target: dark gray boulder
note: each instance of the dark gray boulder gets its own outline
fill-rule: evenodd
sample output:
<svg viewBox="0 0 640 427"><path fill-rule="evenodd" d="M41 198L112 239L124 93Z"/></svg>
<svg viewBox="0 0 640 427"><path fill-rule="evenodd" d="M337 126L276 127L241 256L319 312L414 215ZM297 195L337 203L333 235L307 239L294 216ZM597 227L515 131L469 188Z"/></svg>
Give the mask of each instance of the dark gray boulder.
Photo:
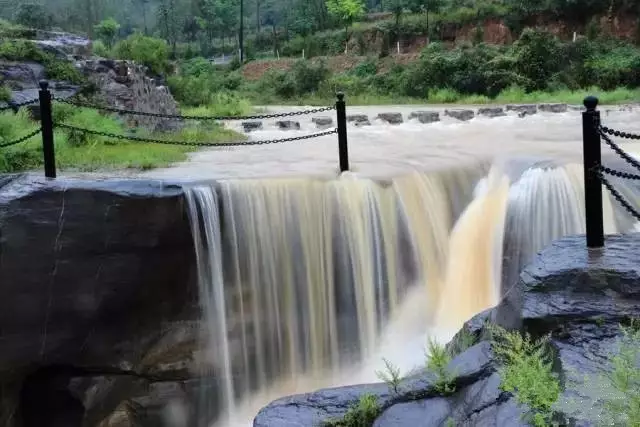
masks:
<svg viewBox="0 0 640 427"><path fill-rule="evenodd" d="M315 126L319 129L326 129L332 126L333 124L333 118L332 118L328 116L321 116L317 117L313 117L311 122L317 125Z"/></svg>
<svg viewBox="0 0 640 427"><path fill-rule="evenodd" d="M355 114L351 115L347 115L346 118L348 123L353 123L357 125L359 123L365 123L369 124L369 119L367 115L361 114Z"/></svg>
<svg viewBox="0 0 640 427"><path fill-rule="evenodd" d="M402 124L403 122L403 117L401 113L392 112L388 112L386 113L382 113L378 114L377 119L385 122L389 124Z"/></svg>
<svg viewBox="0 0 640 427"><path fill-rule="evenodd" d="M568 106L567 104L559 103L555 103L553 104L539 104L537 109L541 112L554 113L564 113L568 111Z"/></svg>
<svg viewBox="0 0 640 427"><path fill-rule="evenodd" d="M506 116L506 114L503 108L501 107L483 107L478 110L478 115L487 117L492 118Z"/></svg>
<svg viewBox="0 0 640 427"><path fill-rule="evenodd" d="M517 113L523 117L526 115L529 115L536 114L538 110L536 105L524 104L526 105L519 105L521 104L516 105L512 104L513 105L507 105L506 107L506 111L512 111Z"/></svg>
<svg viewBox="0 0 640 427"><path fill-rule="evenodd" d="M452 110L445 110L444 112L445 116L448 116L456 119L462 121L468 121L474 118L476 116L475 115L474 111L470 110L462 109L456 109Z"/></svg>
<svg viewBox="0 0 640 427"><path fill-rule="evenodd" d="M453 359L447 369L455 376L454 384L457 391L454 395L446 397L439 395L435 388L436 375L428 372L413 375L401 382L396 393L385 384L375 384L352 386L322 390L312 393L284 398L273 402L259 412L254 421L254 427L273 427L316 426L327 420L343 417L350 407L356 405L362 394L369 393L375 396L382 411L375 423L375 427L405 426L419 419L418 425L426 427L443 425L443 422L450 418L458 425L470 425L471 419L484 411L488 411L494 405L505 405L511 398L499 390L499 382L496 378L496 367L489 344L483 341ZM511 426L519 426L520 410L509 411L502 409L500 413Z"/></svg>
<svg viewBox="0 0 640 427"><path fill-rule="evenodd" d="M422 124L426 124L440 121L440 116L439 112L427 111L415 111L410 113L409 120L416 119Z"/></svg>
<svg viewBox="0 0 640 427"><path fill-rule="evenodd" d="M264 127L262 121L245 121L243 122L242 123L243 131L248 133L253 131L260 130Z"/></svg>
<svg viewBox="0 0 640 427"><path fill-rule="evenodd" d="M276 122L276 126L281 130L299 130L300 128L300 123L296 121L286 120L282 120L284 121L278 121Z"/></svg>
<svg viewBox="0 0 640 427"><path fill-rule="evenodd" d="M198 346L200 312L190 225L185 215L183 189L156 181L134 180L52 180L24 175L3 177L0 181L0 279L4 293L0 301L0 333L2 340L0 365L0 425L11 427L29 412L52 418L54 413L76 418L77 403L82 402L84 420L101 420L110 416L120 406L141 398L142 405L150 399L149 390L159 390L161 383L170 382L183 385L194 379L194 356ZM172 398L158 391L153 393L153 407L167 405ZM41 404L56 395L68 403L46 407ZM79 387L80 379L95 381L91 387Z"/></svg>

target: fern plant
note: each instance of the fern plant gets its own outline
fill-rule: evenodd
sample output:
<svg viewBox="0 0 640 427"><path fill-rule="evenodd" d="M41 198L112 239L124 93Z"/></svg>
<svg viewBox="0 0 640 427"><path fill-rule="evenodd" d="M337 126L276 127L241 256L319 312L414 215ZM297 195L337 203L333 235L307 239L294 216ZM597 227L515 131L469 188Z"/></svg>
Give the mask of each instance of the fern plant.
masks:
<svg viewBox="0 0 640 427"><path fill-rule="evenodd" d="M382 381L386 383L390 391L397 394L398 392L398 387L402 379L400 369L395 366L387 359L383 357L383 361L385 365L385 370L380 371L376 371L377 377Z"/></svg>
<svg viewBox="0 0 640 427"><path fill-rule="evenodd" d="M552 419L554 412L552 408L559 398L561 390L559 381L552 369L552 365L548 351L549 335L535 340L528 334L522 335L518 332L510 332L491 324L490 329L493 339L492 346L494 353L503 365L500 369L501 383L501 389L514 395L518 403L528 406L531 410L528 421L537 427L545 427L553 424Z"/></svg>
<svg viewBox="0 0 640 427"><path fill-rule="evenodd" d="M371 427L379 415L381 410L375 395L369 394L362 395L357 404L351 407L347 412L342 419L330 420L324 422L324 427Z"/></svg>
<svg viewBox="0 0 640 427"><path fill-rule="evenodd" d="M443 395L449 395L455 392L455 385L454 383L455 377L447 368L452 359L450 354L446 347L429 338L427 346L427 351L425 355L427 358L427 369L436 374L436 382L434 386L437 393Z"/></svg>

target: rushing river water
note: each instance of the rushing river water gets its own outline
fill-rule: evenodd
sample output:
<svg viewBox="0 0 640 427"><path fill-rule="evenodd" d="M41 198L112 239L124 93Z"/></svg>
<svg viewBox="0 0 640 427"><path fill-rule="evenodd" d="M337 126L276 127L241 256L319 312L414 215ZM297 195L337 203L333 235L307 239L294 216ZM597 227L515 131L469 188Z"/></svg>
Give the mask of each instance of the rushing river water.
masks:
<svg viewBox="0 0 640 427"><path fill-rule="evenodd" d="M277 397L342 384L375 381L384 356L406 372L424 363L423 349L427 335L445 342L472 315L491 306L514 284L522 267L543 247L560 236L585 232L580 112L541 114L520 118L514 115L461 122L445 117L440 123L424 124L407 121L409 113L427 107L349 107L348 114L367 114L371 119L381 112L402 112L406 123L391 126L375 120L368 127L349 126L349 146L352 171L338 176L337 136L265 146L205 150L193 154L188 162L143 175L184 181L198 262L200 294L206 328L203 339L204 369L217 379L216 387L202 396L198 426L249 426L258 409ZM299 117L300 131L277 131L274 120L264 122L264 129L251 134L251 139L274 139L318 132L310 117ZM640 132L640 112L612 110L602 114L605 125L630 132ZM635 224L607 197L604 199L605 232L629 231ZM618 183L626 196L637 204L638 189ZM633 144L623 144L630 153L639 148Z"/></svg>
<svg viewBox="0 0 640 427"><path fill-rule="evenodd" d="M477 163L484 160L497 161L524 156L529 158L538 157L549 160L566 160L581 161L581 115L579 111L563 113L540 113L522 118L512 113L503 117L492 118L478 117L466 123L443 115L444 107L399 106L353 107L347 106L347 114L367 114L372 120L372 126L356 127L349 124L348 137L351 171L366 177L389 177L413 171L421 171ZM321 138L270 145L205 150L192 154L188 162L172 168L147 172L148 176L176 179L243 178L295 176L337 176L338 169L337 135L330 135ZM283 131L276 129L275 119L265 120L263 129L249 134L252 140L276 139L319 132L311 120L314 115L289 118L300 122L301 130ZM621 112L619 107L605 107L601 108L603 121L608 126L634 132L640 131L640 109ZM417 110L440 111L441 122L423 124L408 120L409 114ZM401 112L406 122L399 125L389 125L373 119L381 112ZM290 108L269 108L267 112L300 111L304 107ZM227 126L240 130L242 123L232 122ZM333 117L335 123L335 112L315 114ZM478 109L472 106L458 106L457 108ZM628 149L638 150L633 143Z"/></svg>

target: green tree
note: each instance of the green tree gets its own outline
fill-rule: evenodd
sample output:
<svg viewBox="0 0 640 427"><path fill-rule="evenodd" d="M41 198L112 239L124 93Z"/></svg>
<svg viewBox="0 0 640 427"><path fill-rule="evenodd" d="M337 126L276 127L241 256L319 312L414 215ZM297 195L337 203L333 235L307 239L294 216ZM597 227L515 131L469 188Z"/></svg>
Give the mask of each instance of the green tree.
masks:
<svg viewBox="0 0 640 427"><path fill-rule="evenodd" d="M326 6L329 14L345 28L345 33L346 39L345 43L348 42L349 36L349 29L353 22L362 17L365 13L365 9L363 0L327 0Z"/></svg>
<svg viewBox="0 0 640 427"><path fill-rule="evenodd" d="M46 29L50 27L52 19L43 5L31 3L20 4L17 10L14 19L18 24L34 28Z"/></svg>
<svg viewBox="0 0 640 427"><path fill-rule="evenodd" d="M104 42L109 49L113 46L116 37L120 28L120 24L114 19L110 17L102 21L98 24L94 26L94 32L98 38Z"/></svg>

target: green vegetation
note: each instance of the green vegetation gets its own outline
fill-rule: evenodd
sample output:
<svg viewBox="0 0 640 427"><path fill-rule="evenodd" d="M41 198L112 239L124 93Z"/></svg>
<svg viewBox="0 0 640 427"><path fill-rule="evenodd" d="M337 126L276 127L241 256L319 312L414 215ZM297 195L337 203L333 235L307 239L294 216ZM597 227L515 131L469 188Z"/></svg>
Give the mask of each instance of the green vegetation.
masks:
<svg viewBox="0 0 640 427"><path fill-rule="evenodd" d="M531 411L528 422L537 427L544 427L552 425L553 407L558 400L561 390L558 378L552 371L552 363L550 359L548 343L549 336L534 340L528 334L522 335L518 332L510 332L491 324L489 328L493 339L492 345L494 353L503 365L500 369L502 390L512 393L515 397L518 403L526 405Z"/></svg>
<svg viewBox="0 0 640 427"><path fill-rule="evenodd" d="M375 396L371 394L363 394L357 404L351 407L347 412L342 419L325 421L324 426L327 427L368 427L372 426L376 419L380 414L381 409Z"/></svg>
<svg viewBox="0 0 640 427"><path fill-rule="evenodd" d="M140 33L135 33L125 39L118 42L113 49L113 56L118 59L128 59L133 60L148 67L153 73L160 74L168 73L170 71L169 56L169 47L165 41L160 39L145 36Z"/></svg>
<svg viewBox="0 0 640 427"><path fill-rule="evenodd" d="M640 320L634 318L628 326L621 326L623 335L618 352L611 360L612 370L608 377L614 389L618 392L618 397L605 400L605 411L608 418L613 424L634 427L640 426Z"/></svg>
<svg viewBox="0 0 640 427"><path fill-rule="evenodd" d="M402 377L400 369L395 366L387 359L383 358L383 361L385 365L385 370L381 371L376 371L377 377L382 381L386 383L390 391L398 395L398 388L401 381Z"/></svg>
<svg viewBox="0 0 640 427"><path fill-rule="evenodd" d="M1 85L0 86L0 101L9 101L11 98L11 91L8 87Z"/></svg>
<svg viewBox="0 0 640 427"><path fill-rule="evenodd" d="M145 169L165 166L173 162L186 160L186 153L197 148L191 147L123 141L107 137L96 137L59 129L55 131L56 162L59 169L86 171L106 170L122 168ZM81 109L65 105L54 104L54 120L68 124L114 134L133 134L131 130L127 131L117 118L102 115L93 110ZM42 168L41 136L37 135L26 142L5 148L0 148L0 172L10 172ZM221 142L241 139L240 135L217 124L208 122L195 125L188 125L180 131L158 134L150 134L142 130L136 130L134 136L179 140L191 142ZM8 112L0 114L0 143L14 140L28 133L29 130L37 128L38 124L31 120L26 111L22 110L16 115ZM184 111L189 115L198 111Z"/></svg>
<svg viewBox="0 0 640 427"><path fill-rule="evenodd" d="M83 77L73 65L67 61L58 59L54 56L41 50L37 45L29 41L23 40L13 40L9 41L0 42L0 59L12 61L23 61L25 60L39 62L45 67L48 78L75 83L79 83L83 81Z"/></svg>
<svg viewBox="0 0 640 427"><path fill-rule="evenodd" d="M102 21L98 24L94 26L94 31L96 35L101 41L105 43L108 48L112 47L116 38L118 32L120 28L120 24L114 19L111 17Z"/></svg>
<svg viewBox="0 0 640 427"><path fill-rule="evenodd" d="M434 340L430 338L428 342L426 355L427 359L427 369L436 375L436 382L434 385L436 392L441 395L448 395L452 394L457 390L454 383L455 375L448 370L448 366L452 359L452 354L448 351L444 345L441 345Z"/></svg>

